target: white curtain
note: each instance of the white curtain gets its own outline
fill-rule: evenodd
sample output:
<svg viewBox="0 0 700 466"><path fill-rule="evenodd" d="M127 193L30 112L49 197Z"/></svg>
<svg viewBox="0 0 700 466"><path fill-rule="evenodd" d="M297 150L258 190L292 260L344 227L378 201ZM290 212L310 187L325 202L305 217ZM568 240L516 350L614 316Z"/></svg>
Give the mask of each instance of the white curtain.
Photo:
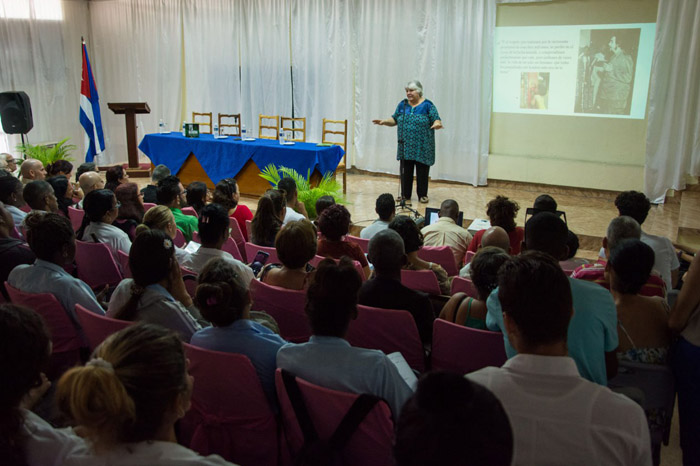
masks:
<svg viewBox="0 0 700 466"><path fill-rule="evenodd" d="M148 133L157 132L159 120L163 119L170 129L178 130L181 122L182 106L182 2L178 0L102 0L89 2L93 44L91 52L93 71L98 86L107 150L98 157L98 164L105 165L123 161L127 159L125 120L124 115L115 115L107 107L107 102L147 102L151 110L150 114L137 115L137 143Z"/></svg>
<svg viewBox="0 0 700 466"><path fill-rule="evenodd" d="M29 143L54 142L67 138L78 147L73 156L79 164L84 160L83 132L78 120L81 71L81 35L87 36L88 28L87 2L67 0L52 2L29 0L0 0L0 92L13 91L25 91L31 100L34 128L27 134ZM19 155L15 148L21 140L21 135L7 135L0 131L0 152L8 152ZM47 6L55 6L63 19L46 19Z"/></svg>
<svg viewBox="0 0 700 466"><path fill-rule="evenodd" d="M463 0L383 2L359 0L356 13L354 34L356 75L355 88L355 126L356 164L359 168L386 173L397 173L396 148L396 129L373 126L370 120L389 117L404 97L404 86L410 79L419 79L424 87L424 96L435 103L445 128L436 133L436 164L431 171L431 177L466 182L476 185L485 184L486 178L491 101L492 46L496 7L493 0Z"/></svg>
<svg viewBox="0 0 700 466"><path fill-rule="evenodd" d="M668 189L684 190L686 175L700 176L700 84L700 7L698 0L659 0L655 46L649 96L645 176L645 193L653 203L663 203Z"/></svg>

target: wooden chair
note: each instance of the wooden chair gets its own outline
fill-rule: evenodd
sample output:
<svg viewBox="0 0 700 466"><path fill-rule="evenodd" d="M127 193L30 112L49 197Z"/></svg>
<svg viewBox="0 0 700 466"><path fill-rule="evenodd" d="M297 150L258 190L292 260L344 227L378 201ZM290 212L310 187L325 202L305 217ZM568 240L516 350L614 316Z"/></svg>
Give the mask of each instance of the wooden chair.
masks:
<svg viewBox="0 0 700 466"><path fill-rule="evenodd" d="M240 114L224 114L218 113L218 122L219 130L221 135L241 137L241 119ZM224 119L233 119L233 123L225 122ZM232 128L234 131L229 132L228 128Z"/></svg>
<svg viewBox="0 0 700 466"><path fill-rule="evenodd" d="M259 114L259 128L258 139L272 139L274 140L279 139L279 115L271 116L267 115ZM274 132L274 135L267 135L263 134L263 130L268 130ZM274 120L274 125L272 124Z"/></svg>
<svg viewBox="0 0 700 466"><path fill-rule="evenodd" d="M346 194L346 172L347 142L347 119L343 120L332 120L323 118L322 127L322 143L339 145L343 148L344 154L336 170L336 174L341 170L343 177L343 193ZM338 135L342 136L342 142L332 140L334 139L338 139L338 137L332 135Z"/></svg>
<svg viewBox="0 0 700 466"><path fill-rule="evenodd" d="M293 118L289 117L281 117L280 122L281 130L290 131L292 135L290 141L301 142L306 142L306 118L304 117ZM296 137L297 133L301 133L301 138Z"/></svg>
<svg viewBox="0 0 700 466"><path fill-rule="evenodd" d="M208 134L212 134L212 127L213 119L212 112L199 113L197 112L192 112L192 119L193 123L198 123L200 126L200 134L204 133ZM205 132L202 128L202 126L208 126L209 130ZM196 117L202 117L205 121L198 121Z"/></svg>

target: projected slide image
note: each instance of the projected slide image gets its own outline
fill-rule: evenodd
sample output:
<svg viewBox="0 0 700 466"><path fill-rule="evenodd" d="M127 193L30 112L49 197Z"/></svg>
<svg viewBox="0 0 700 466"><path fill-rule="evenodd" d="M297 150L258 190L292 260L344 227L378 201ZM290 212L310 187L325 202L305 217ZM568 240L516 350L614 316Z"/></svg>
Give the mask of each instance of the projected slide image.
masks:
<svg viewBox="0 0 700 466"><path fill-rule="evenodd" d="M629 115L634 81L637 55L641 28L633 29L611 29L581 30L580 35L577 76L576 99L574 113L592 113Z"/></svg>
<svg viewBox="0 0 700 466"><path fill-rule="evenodd" d="M520 108L544 110L548 108L549 88L549 72L528 72L521 74L520 91Z"/></svg>

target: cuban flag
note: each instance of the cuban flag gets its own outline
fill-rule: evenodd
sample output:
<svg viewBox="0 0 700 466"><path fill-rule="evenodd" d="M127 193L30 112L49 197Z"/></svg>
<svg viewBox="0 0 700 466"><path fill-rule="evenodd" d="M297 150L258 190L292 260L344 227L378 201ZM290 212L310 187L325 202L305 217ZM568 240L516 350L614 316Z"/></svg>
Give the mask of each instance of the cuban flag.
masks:
<svg viewBox="0 0 700 466"><path fill-rule="evenodd" d="M92 162L97 154L102 153L105 149L104 138L99 103L99 99L88 57L85 41L83 39L82 44L82 74L80 104L80 122L85 132L85 147L87 147L85 158L85 162Z"/></svg>

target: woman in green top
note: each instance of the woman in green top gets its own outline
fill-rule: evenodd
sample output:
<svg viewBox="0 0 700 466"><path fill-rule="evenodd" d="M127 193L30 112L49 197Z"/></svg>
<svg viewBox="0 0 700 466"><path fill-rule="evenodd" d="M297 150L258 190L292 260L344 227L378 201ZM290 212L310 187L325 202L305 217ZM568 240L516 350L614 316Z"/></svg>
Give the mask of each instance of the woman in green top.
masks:
<svg viewBox="0 0 700 466"><path fill-rule="evenodd" d="M429 169L435 163L435 142L434 131L442 128L441 119L435 106L431 101L424 98L422 84L416 80L412 80L405 86L406 98L399 103L394 113L390 118L373 120L373 124L385 126L397 126L398 140L397 159L401 164L401 184L402 198L410 203L412 195L413 174L415 169L417 180L417 192L420 202L425 203L429 201L427 194Z"/></svg>
<svg viewBox="0 0 700 466"><path fill-rule="evenodd" d="M472 282L477 290L478 297L471 297L462 292L454 294L442 309L439 318L472 328L487 330L485 320L487 312L486 301L491 292L497 287L497 274L502 264L509 260L509 255L499 247L487 246L480 249L472 259L470 269Z"/></svg>

